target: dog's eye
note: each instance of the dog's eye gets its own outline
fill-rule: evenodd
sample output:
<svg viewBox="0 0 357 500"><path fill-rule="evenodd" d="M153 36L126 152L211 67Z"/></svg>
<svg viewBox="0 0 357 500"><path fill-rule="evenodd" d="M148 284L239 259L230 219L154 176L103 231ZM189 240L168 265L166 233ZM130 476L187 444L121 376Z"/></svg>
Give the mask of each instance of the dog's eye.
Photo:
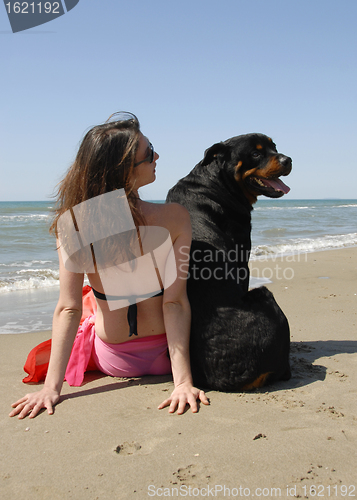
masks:
<svg viewBox="0 0 357 500"><path fill-rule="evenodd" d="M262 155L262 153L258 151L253 151L252 153L252 157L256 159L261 157Z"/></svg>

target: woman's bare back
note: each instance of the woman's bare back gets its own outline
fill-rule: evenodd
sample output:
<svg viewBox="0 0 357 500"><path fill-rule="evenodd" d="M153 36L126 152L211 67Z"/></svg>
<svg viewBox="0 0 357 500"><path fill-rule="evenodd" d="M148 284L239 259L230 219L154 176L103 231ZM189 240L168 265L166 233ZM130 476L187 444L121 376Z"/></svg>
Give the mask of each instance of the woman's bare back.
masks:
<svg viewBox="0 0 357 500"><path fill-rule="evenodd" d="M127 317L128 311L128 307L122 307L119 309L110 310L108 302L104 300L97 299L98 308L95 323L96 334L105 342L115 344L124 342L128 340L130 331ZM170 236L173 244L182 229L182 214L183 208L175 204L166 205L144 202L140 200L138 206L144 216L146 222L148 227L157 227L166 229ZM165 328L162 310L163 296L161 295L144 300L138 297L137 306L137 338L158 335L165 333ZM92 288L101 292L103 287L98 274L88 274Z"/></svg>

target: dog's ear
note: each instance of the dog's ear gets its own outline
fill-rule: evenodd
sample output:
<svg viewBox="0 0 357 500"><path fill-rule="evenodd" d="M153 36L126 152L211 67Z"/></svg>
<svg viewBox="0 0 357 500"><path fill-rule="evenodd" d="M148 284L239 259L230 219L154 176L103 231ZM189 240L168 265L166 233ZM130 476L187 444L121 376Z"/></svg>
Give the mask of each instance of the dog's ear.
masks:
<svg viewBox="0 0 357 500"><path fill-rule="evenodd" d="M220 158L222 160L224 159L227 153L227 146L222 142L215 144L206 150L205 153L204 157L201 163L202 166L209 164L216 158Z"/></svg>

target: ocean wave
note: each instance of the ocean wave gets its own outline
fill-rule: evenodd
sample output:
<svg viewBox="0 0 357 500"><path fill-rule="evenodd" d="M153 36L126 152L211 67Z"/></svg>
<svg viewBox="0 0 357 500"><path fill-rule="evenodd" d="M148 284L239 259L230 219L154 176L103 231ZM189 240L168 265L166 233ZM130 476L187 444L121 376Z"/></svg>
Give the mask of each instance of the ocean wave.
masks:
<svg viewBox="0 0 357 500"><path fill-rule="evenodd" d="M0 326L0 334L12 334L29 333L37 331L44 331L51 330L52 325L51 321L45 322L41 320L35 321L30 321L23 324L16 322L9 322L2 326Z"/></svg>
<svg viewBox="0 0 357 500"><path fill-rule="evenodd" d="M317 207L313 206L300 206L292 207L280 206L282 207L272 206L274 207L260 206L262 207L258 207L254 208L254 212L256 211L275 210L300 210L313 209Z"/></svg>
<svg viewBox="0 0 357 500"><path fill-rule="evenodd" d="M17 271L16 272L17 275L25 276L27 275L31 277L46 278L52 278L59 279L59 272L60 271L47 268L43 269L24 269Z"/></svg>
<svg viewBox="0 0 357 500"><path fill-rule="evenodd" d="M345 248L355 246L357 245L357 233L349 233L351 234L337 235L327 235L317 238L304 238L292 239L276 245L259 245L252 248L251 256L251 260L257 260L264 257L271 257L279 255L289 255L297 253L309 253L319 251Z"/></svg>
<svg viewBox="0 0 357 500"><path fill-rule="evenodd" d="M41 265L44 264L50 263L49 264L53 263L53 261L47 260L34 260L30 261L25 261L13 262L8 264L0 263L0 267L30 267L34 265L41 264Z"/></svg>
<svg viewBox="0 0 357 500"><path fill-rule="evenodd" d="M0 277L0 294L2 294L24 290L29 290L59 287L60 284L59 279L59 270L45 269L40 270L25 270L19 271L9 277ZM84 286L89 284L88 278L85 274L84 279Z"/></svg>
<svg viewBox="0 0 357 500"><path fill-rule="evenodd" d="M24 269L17 272L13 275L5 278L3 276L0 280L0 294L20 290L43 288L57 286L59 286L59 270L45 269Z"/></svg>
<svg viewBox="0 0 357 500"><path fill-rule="evenodd" d="M59 286L59 280L43 279L34 278L27 280L21 280L15 281L11 283L0 281L0 294L4 293L13 292L19 290L24 290L41 288Z"/></svg>
<svg viewBox="0 0 357 500"><path fill-rule="evenodd" d="M260 233L261 234L265 236L269 236L270 237L275 236L279 236L280 237L288 231L288 228L271 228L269 229L261 230Z"/></svg>
<svg viewBox="0 0 357 500"><path fill-rule="evenodd" d="M267 211L272 210L276 211L297 210L308 210L313 209L326 210L342 208L357 208L357 204L353 203L349 203L351 204L323 205L319 206L315 205L311 205L307 206L304 205L300 206L258 206L254 208L254 212L259 211Z"/></svg>
<svg viewBox="0 0 357 500"><path fill-rule="evenodd" d="M5 222L18 222L39 220L50 220L50 216L47 214L20 214L16 215L1 215L0 217L0 221Z"/></svg>

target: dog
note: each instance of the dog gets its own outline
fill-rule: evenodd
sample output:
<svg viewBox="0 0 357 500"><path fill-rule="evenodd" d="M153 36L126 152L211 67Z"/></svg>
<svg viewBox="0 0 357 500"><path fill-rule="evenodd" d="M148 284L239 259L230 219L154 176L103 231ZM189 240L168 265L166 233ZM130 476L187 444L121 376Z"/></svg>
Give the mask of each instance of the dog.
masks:
<svg viewBox="0 0 357 500"><path fill-rule="evenodd" d="M289 360L290 334L288 321L269 290L265 286L248 291L249 279L248 263L251 247L251 212L258 196L262 195L272 198L279 198L290 190L279 178L290 174L292 167L291 158L277 152L275 143L265 135L256 133L237 136L214 145L207 150L202 161L185 177L169 190L166 202L178 202L190 212L193 236L190 253L187 289L192 312L190 347L191 368L195 385L214 390L231 392L251 390L279 380L288 380L291 376Z"/></svg>

